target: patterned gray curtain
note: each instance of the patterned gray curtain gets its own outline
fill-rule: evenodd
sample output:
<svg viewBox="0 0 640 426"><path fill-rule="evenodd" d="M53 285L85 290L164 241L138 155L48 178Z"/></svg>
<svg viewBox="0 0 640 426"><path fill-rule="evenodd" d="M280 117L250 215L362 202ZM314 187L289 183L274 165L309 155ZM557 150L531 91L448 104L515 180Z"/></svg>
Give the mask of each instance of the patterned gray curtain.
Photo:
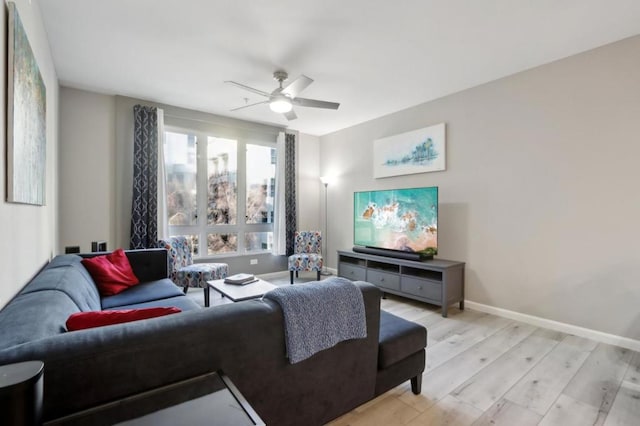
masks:
<svg viewBox="0 0 640 426"><path fill-rule="evenodd" d="M285 134L285 204L286 226L286 255L289 256L294 253L294 243L295 233L297 229L296 194L296 175L295 152L295 135L291 134Z"/></svg>
<svg viewBox="0 0 640 426"><path fill-rule="evenodd" d="M137 105L134 108L134 142L133 165L133 190L131 224L130 249L138 249L157 247L157 201L158 149L158 121L157 108Z"/></svg>

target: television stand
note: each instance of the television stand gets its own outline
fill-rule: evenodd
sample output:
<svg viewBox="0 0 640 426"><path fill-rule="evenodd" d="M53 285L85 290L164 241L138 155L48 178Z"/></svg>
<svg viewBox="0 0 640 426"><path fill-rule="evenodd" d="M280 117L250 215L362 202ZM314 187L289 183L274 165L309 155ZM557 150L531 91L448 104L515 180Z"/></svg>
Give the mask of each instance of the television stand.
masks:
<svg viewBox="0 0 640 426"><path fill-rule="evenodd" d="M350 251L338 251L338 275L352 280L366 281L377 286L385 293L389 293L432 304L442 306L442 316L447 317L449 304L459 303L460 310L464 310L464 262L436 259L421 261L416 261L375 255Z"/></svg>

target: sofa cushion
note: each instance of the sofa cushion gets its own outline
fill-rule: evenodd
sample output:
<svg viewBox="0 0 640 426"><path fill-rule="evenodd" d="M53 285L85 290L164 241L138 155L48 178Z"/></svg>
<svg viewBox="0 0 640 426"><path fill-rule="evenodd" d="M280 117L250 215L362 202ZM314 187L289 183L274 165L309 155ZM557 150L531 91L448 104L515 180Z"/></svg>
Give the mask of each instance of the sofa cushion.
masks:
<svg viewBox="0 0 640 426"><path fill-rule="evenodd" d="M392 365L401 360L425 348L427 341L427 332L425 327L415 323L396 316L381 309L380 314L379 349L378 356L378 367L382 369Z"/></svg>
<svg viewBox="0 0 640 426"><path fill-rule="evenodd" d="M117 294L139 283L138 278L134 274L128 259L126 255L122 249L118 249L113 252L106 255L96 256L95 257L82 259L82 263L90 273L97 286L102 296L109 296Z"/></svg>
<svg viewBox="0 0 640 426"><path fill-rule="evenodd" d="M115 295L104 297L101 299L102 309L107 309L121 306L137 304L146 302L178 296L184 296L182 290L178 287L169 279L161 279L163 280L152 281L131 287L124 291Z"/></svg>
<svg viewBox="0 0 640 426"><path fill-rule="evenodd" d="M68 331L73 331L124 323L140 320L153 318L181 312L180 308L172 307L156 307L152 308L138 309L114 310L100 311L80 312L72 314L66 321L66 326Z"/></svg>
<svg viewBox="0 0 640 426"><path fill-rule="evenodd" d="M128 305L118 306L111 308L105 308L105 310L132 309L135 309L157 307L176 307L184 311L200 310L203 307L187 297L183 294L179 296L172 297L159 300L154 300L142 303Z"/></svg>
<svg viewBox="0 0 640 426"><path fill-rule="evenodd" d="M78 307L70 297L63 292L54 290L44 290L26 294L21 294L16 297L0 311L0 350L25 343L60 334L66 330L65 325L66 320L70 315L79 311Z"/></svg>
<svg viewBox="0 0 640 426"><path fill-rule="evenodd" d="M84 311L99 310L101 306L99 293L92 279L84 267L80 264L80 258L76 256L77 259L73 260L68 264L61 264L60 262L52 263L58 258L56 258L23 289L19 294L28 294L45 290L55 290L63 292L74 301L80 311Z"/></svg>
<svg viewBox="0 0 640 426"><path fill-rule="evenodd" d="M56 256L51 260L47 266L47 268L52 268L69 266L76 265L81 265L82 257L75 254L65 254Z"/></svg>

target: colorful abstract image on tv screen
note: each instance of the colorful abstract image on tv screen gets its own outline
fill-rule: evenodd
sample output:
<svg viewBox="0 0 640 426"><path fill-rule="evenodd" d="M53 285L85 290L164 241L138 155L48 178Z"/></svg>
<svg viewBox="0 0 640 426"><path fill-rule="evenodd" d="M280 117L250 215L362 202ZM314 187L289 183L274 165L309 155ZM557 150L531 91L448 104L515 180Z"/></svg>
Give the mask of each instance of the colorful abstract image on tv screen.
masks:
<svg viewBox="0 0 640 426"><path fill-rule="evenodd" d="M433 187L371 191L359 192L354 193L354 244L363 246L422 253L429 255L437 255L438 187Z"/></svg>

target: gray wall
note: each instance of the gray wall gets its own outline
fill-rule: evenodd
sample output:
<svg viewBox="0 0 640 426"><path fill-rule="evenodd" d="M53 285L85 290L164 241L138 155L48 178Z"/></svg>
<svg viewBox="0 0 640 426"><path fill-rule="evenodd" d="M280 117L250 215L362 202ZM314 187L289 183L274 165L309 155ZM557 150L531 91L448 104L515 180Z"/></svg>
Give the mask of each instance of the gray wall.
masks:
<svg viewBox="0 0 640 426"><path fill-rule="evenodd" d="M297 182L297 199L298 229L303 230L324 230L324 221L321 225L321 209L323 205L320 205L321 196L324 194L321 190L320 173L320 146L318 137L299 133L297 140L297 149L296 156L298 181Z"/></svg>
<svg viewBox="0 0 640 426"><path fill-rule="evenodd" d="M320 138L321 174L332 173L339 177L329 192L330 218L330 251L352 248L353 191L434 185L440 187L439 234L439 258L466 261L466 299L479 303L640 340L640 248L640 202L638 198L640 138L640 35L626 40L552 63L347 129ZM443 122L447 124L447 171L379 179L372 178L372 140ZM335 257L329 257L329 266L335 267Z"/></svg>
<svg viewBox="0 0 640 426"><path fill-rule="evenodd" d="M57 229L58 189L58 83L45 30L42 22L38 3L25 0L14 0L40 70L46 89L46 111L47 115L46 128L46 206L37 206L6 203L6 152L3 147L3 158L0 162L0 187L3 193L0 203L0 221L3 230L0 240L0 269L2 276L0 287L0 308L4 306L53 255L56 251L58 235ZM0 99L0 146L6 147L6 107L7 103L6 80L6 66L1 66L0 71ZM7 16L6 5L0 18L0 51L5 64L7 56Z"/></svg>
<svg viewBox="0 0 640 426"><path fill-rule="evenodd" d="M60 91L60 190L60 243L59 252L64 252L65 246L80 246L82 252L91 252L91 241L107 241L108 248L114 248L115 238L115 211L113 207L115 200L115 97L62 87Z"/></svg>

